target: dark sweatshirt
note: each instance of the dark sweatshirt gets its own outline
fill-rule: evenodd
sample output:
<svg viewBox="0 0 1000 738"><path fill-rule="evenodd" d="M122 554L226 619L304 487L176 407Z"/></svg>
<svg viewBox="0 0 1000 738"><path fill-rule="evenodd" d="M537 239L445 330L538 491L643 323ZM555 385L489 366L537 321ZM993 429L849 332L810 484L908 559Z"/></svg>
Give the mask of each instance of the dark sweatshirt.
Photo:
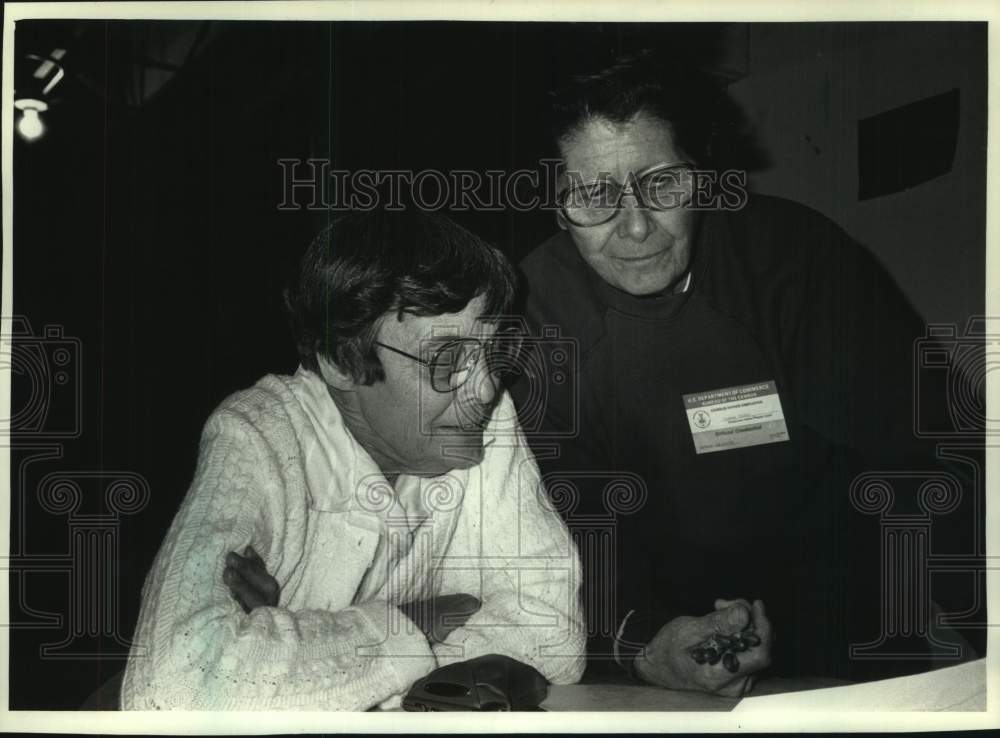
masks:
<svg viewBox="0 0 1000 738"><path fill-rule="evenodd" d="M862 662L848 657L848 646L880 637L880 518L851 504L850 484L861 473L900 469L923 473L937 468L932 445L914 438L914 342L925 335L925 326L880 265L833 223L810 209L785 200L756 195L744 210L703 214L692 258L690 288L683 293L637 298L607 285L583 260L566 232L557 233L521 263L528 287L525 313L539 338L532 369L515 389L525 426L553 498L582 543L593 661L611 653L610 637L628 611L637 611L633 640L647 641L672 615L709 613L715 597L763 599L777 634L775 672L864 678L919 669L916 661ZM745 420L730 436L712 434L713 443L733 443L722 450L696 454L696 425L734 414L705 393L753 385L774 386L782 411L768 420L783 418L788 439L763 443L759 426ZM898 491L893 512L919 512L913 493ZM922 384L943 413L947 396L942 384L933 386ZM696 418L686 410L685 398L708 413Z"/></svg>

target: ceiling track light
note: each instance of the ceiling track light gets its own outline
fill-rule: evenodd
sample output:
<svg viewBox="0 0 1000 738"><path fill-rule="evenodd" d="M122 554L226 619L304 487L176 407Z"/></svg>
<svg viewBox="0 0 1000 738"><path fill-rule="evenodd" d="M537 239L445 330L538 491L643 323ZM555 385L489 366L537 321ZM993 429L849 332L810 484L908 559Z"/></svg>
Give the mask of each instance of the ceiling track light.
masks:
<svg viewBox="0 0 1000 738"><path fill-rule="evenodd" d="M44 81L48 78L46 83L42 91L42 95L48 95L55 86L61 81L65 74L63 67L58 62L67 52L63 49L57 48L52 51L48 58L34 54L27 54L26 58L31 60L40 62L32 76L37 80Z"/></svg>

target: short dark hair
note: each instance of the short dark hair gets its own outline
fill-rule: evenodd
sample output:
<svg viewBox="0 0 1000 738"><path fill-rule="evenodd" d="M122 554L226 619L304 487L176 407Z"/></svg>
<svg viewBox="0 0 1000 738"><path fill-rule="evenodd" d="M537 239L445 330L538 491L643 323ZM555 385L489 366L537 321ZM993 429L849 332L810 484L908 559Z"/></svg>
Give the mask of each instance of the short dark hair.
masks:
<svg viewBox="0 0 1000 738"><path fill-rule="evenodd" d="M712 162L712 145L718 129L717 109L724 96L724 90L715 78L693 67L674 61L668 61L648 49L619 58L611 65L590 74L576 74L550 93L550 133L557 144L591 120L602 118L616 124L625 124L642 112L655 116L670 127L677 145L700 165Z"/></svg>
<svg viewBox="0 0 1000 738"><path fill-rule="evenodd" d="M344 214L322 230L310 244L284 295L302 366L318 372L317 354L324 354L360 383L369 384L384 379L384 370L376 354L374 342L381 319L388 312L409 313L423 316L459 312L474 298L485 294L484 316L499 316L509 310L515 290L515 272L505 256L497 249L444 216L412 208L395 211L382 209Z"/></svg>

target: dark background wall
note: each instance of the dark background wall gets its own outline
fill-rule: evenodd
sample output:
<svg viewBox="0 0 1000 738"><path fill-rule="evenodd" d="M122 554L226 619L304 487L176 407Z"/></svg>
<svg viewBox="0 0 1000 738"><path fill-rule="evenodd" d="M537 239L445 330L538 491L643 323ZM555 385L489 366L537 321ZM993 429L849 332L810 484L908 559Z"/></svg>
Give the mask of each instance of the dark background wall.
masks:
<svg viewBox="0 0 1000 738"><path fill-rule="evenodd" d="M142 580L193 474L200 428L214 405L269 372L292 372L298 362L280 310L282 277L329 213L278 209L284 192L278 158L328 157L338 169L534 169L551 150L541 122L547 88L569 68L587 67L613 51L656 46L721 74L745 107L769 158L753 176L760 189L801 198L840 221L878 253L928 319L960 320L983 309L985 248L985 26L886 26L865 36L857 25L414 23L21 22L16 29L16 54L64 48L67 77L55 91L46 135L35 142L14 141L13 312L31 322L14 365L11 501L11 707L28 709L77 707L102 680L121 669L138 610ZM861 203L857 178L857 120L955 87L961 88L960 148L949 171L900 191ZM555 229L551 212L459 212L455 218L519 258ZM946 71L925 70L927 41L933 41ZM943 259L940 234L955 234Z"/></svg>
<svg viewBox="0 0 1000 738"><path fill-rule="evenodd" d="M970 315L981 315L985 288L984 260L986 152L986 25L961 23L881 23L817 24L753 24L749 26L750 73L730 86L731 94L745 107L772 165L753 174L754 189L798 200L830 216L873 251L886 266L927 322L964 324ZM892 190L868 197L863 185L900 176ZM949 161L949 170L934 177L938 161ZM877 152L866 152L866 136L873 137Z"/></svg>

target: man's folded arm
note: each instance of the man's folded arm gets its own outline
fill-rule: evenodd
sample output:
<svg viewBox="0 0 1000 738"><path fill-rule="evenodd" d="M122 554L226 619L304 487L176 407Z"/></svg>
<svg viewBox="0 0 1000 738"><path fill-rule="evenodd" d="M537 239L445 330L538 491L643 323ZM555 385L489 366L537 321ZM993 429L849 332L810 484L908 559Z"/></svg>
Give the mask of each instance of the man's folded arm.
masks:
<svg viewBox="0 0 1000 738"><path fill-rule="evenodd" d="M251 544L264 554L275 540L282 540L289 505L275 458L257 431L236 414L219 412L210 419L203 435L197 475L147 579L133 650L123 683L122 704L123 709L366 709L407 688L436 665L424 635L395 607L381 600L335 611L259 607L247 614L233 598L223 580L226 554Z"/></svg>

